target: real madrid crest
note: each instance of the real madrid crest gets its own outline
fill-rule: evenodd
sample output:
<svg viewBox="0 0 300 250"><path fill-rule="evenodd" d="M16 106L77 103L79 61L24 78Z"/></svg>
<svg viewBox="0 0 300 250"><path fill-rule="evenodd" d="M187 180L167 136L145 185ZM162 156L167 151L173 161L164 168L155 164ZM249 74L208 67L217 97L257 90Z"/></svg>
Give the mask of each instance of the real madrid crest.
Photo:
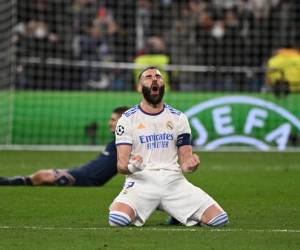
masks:
<svg viewBox="0 0 300 250"><path fill-rule="evenodd" d="M167 129L172 130L174 127L173 123L170 121L169 120L166 124Z"/></svg>

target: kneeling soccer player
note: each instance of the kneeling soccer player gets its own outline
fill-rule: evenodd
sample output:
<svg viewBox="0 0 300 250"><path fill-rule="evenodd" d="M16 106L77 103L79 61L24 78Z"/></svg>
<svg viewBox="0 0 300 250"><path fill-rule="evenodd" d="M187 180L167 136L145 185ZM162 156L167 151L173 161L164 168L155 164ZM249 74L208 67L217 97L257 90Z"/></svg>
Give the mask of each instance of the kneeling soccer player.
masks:
<svg viewBox="0 0 300 250"><path fill-rule="evenodd" d="M118 172L127 175L125 184L123 189L110 206L109 221L110 226L126 226L132 224L139 226L143 225L152 212L157 209L164 211L181 223L187 226L202 224L214 227L222 226L228 223L228 215L217 202L200 188L193 185L184 177L183 172L192 172L196 170L200 162L199 157L192 153L191 138L191 130L186 116L181 112L162 102L164 91L164 83L160 71L155 67L147 67L139 76L139 87L143 96L141 103L133 107L124 113L119 120L116 128L117 162Z"/></svg>

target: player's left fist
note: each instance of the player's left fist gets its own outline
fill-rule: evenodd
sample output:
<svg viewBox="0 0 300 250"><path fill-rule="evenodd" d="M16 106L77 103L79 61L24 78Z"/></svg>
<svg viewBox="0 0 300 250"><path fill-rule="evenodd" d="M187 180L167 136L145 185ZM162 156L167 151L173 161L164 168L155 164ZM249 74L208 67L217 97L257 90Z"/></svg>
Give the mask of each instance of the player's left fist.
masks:
<svg viewBox="0 0 300 250"><path fill-rule="evenodd" d="M198 155L196 154L192 154L192 156L183 163L181 167L184 173L185 172L192 172L196 171L200 163L200 160Z"/></svg>

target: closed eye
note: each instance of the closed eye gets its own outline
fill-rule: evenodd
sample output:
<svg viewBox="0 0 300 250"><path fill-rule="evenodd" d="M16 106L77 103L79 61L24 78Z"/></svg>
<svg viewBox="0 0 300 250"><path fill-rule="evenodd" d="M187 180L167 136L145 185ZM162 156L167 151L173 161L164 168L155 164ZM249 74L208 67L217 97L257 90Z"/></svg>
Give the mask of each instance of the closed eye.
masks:
<svg viewBox="0 0 300 250"><path fill-rule="evenodd" d="M152 78L152 75L146 75L145 78L150 79Z"/></svg>

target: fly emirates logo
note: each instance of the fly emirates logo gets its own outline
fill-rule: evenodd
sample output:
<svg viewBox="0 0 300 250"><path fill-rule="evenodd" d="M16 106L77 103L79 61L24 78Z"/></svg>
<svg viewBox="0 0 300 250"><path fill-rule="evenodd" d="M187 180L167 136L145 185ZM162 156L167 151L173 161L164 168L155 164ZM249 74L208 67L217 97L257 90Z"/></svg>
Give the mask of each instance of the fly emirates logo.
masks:
<svg viewBox="0 0 300 250"><path fill-rule="evenodd" d="M213 99L200 103L186 111L185 113L189 119L195 135L194 145L202 147L207 150L213 150L225 145L238 145L236 146L246 145L251 146L259 150L265 151L275 147L278 150L285 150L290 136L292 132L296 133L300 133L300 122L298 118L284 108L272 102L253 97L245 96L227 96Z"/></svg>
<svg viewBox="0 0 300 250"><path fill-rule="evenodd" d="M173 140L173 134L166 133L162 133L160 134L141 135L139 137L141 145L142 144L146 144L147 149L155 149L164 148L168 148L169 144L169 142Z"/></svg>

